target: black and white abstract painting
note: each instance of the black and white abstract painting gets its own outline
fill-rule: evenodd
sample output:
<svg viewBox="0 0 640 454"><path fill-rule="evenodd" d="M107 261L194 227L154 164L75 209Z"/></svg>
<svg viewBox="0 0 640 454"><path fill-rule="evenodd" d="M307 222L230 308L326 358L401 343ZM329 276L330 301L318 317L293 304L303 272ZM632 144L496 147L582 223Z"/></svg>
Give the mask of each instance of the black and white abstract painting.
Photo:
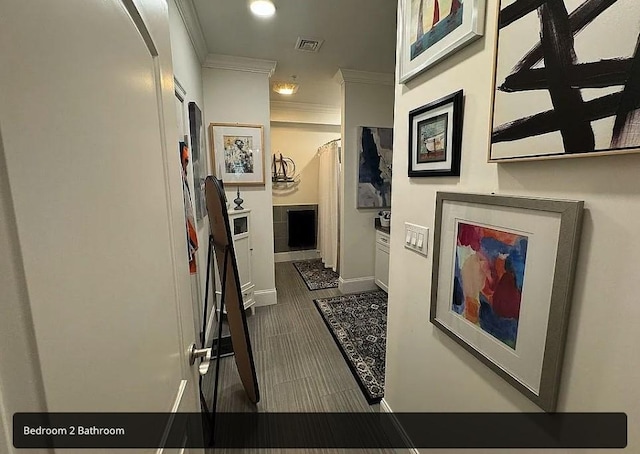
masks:
<svg viewBox="0 0 640 454"><path fill-rule="evenodd" d="M389 208L391 204L391 190L393 134L393 128L371 127L358 127L359 166L357 204L357 208Z"/></svg>
<svg viewBox="0 0 640 454"><path fill-rule="evenodd" d="M522 158L541 158L607 152L640 151L640 117L640 0L501 0L491 149L490 160L506 160Z"/></svg>

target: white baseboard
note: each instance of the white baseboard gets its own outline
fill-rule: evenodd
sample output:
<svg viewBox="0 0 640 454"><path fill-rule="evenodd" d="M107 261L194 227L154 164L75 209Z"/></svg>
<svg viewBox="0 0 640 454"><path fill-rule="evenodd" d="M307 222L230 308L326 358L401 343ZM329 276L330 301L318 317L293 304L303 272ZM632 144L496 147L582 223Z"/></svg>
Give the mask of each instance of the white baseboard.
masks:
<svg viewBox="0 0 640 454"><path fill-rule="evenodd" d="M320 258L320 254L318 250L304 250L300 251L279 252L274 254L274 259L276 263L282 262L286 262L300 260L307 260Z"/></svg>
<svg viewBox="0 0 640 454"><path fill-rule="evenodd" d="M396 417L392 415L393 422L401 436L407 445L411 447L412 443L409 437L400 423ZM380 408L382 412L393 414L392 410L384 398L380 402ZM411 453L416 454L421 454L416 448L407 448Z"/></svg>
<svg viewBox="0 0 640 454"><path fill-rule="evenodd" d="M214 335L213 330L217 325L215 314L216 312L215 310L211 310L207 323L205 334L205 345L207 348L212 346ZM217 333L214 334L217 336Z"/></svg>
<svg viewBox="0 0 640 454"><path fill-rule="evenodd" d="M374 275L369 277L358 278L352 279L343 279L341 276L339 279L339 285L338 287L341 292L345 294L348 293L354 293L370 291L379 289L376 285Z"/></svg>
<svg viewBox="0 0 640 454"><path fill-rule="evenodd" d="M254 291L255 307L259 307L273 305L277 304L277 291L274 287L274 289Z"/></svg>

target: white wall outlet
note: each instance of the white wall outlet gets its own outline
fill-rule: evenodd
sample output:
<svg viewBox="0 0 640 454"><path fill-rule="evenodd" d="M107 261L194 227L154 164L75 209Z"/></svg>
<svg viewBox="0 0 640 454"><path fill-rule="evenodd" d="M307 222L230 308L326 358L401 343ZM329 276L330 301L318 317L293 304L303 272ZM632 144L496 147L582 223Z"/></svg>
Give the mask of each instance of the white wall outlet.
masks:
<svg viewBox="0 0 640 454"><path fill-rule="evenodd" d="M429 228L405 222L405 247L426 256L428 255L428 238Z"/></svg>

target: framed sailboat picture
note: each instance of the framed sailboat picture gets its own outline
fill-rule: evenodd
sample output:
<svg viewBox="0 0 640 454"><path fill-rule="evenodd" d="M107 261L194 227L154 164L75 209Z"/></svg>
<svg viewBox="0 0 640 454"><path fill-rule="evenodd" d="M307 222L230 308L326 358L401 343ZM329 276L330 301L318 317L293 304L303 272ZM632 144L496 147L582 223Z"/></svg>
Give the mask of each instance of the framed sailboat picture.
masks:
<svg viewBox="0 0 640 454"><path fill-rule="evenodd" d="M409 112L409 156L408 177L459 176L460 170L463 109L463 91L462 90L431 102Z"/></svg>
<svg viewBox="0 0 640 454"><path fill-rule="evenodd" d="M400 23L398 30L398 70L397 79L399 83L404 83L451 54L484 34L484 14L486 0L401 0L399 13Z"/></svg>

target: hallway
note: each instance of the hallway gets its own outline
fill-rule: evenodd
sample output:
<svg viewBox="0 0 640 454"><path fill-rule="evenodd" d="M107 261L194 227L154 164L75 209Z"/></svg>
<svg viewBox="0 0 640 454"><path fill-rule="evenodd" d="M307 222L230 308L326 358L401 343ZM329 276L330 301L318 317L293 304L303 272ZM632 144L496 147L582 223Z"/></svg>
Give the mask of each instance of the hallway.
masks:
<svg viewBox="0 0 640 454"><path fill-rule="evenodd" d="M247 315L261 398L257 406L258 412L379 412L379 404L369 406L348 366L314 304L314 299L339 295L338 289L309 291L291 262L276 263L276 282L278 293L278 305L257 308L255 315ZM221 359L218 411L225 412L255 411L253 406L248 400L241 384L233 357L229 356ZM214 377L213 363L211 370L203 382L208 401L211 402Z"/></svg>

